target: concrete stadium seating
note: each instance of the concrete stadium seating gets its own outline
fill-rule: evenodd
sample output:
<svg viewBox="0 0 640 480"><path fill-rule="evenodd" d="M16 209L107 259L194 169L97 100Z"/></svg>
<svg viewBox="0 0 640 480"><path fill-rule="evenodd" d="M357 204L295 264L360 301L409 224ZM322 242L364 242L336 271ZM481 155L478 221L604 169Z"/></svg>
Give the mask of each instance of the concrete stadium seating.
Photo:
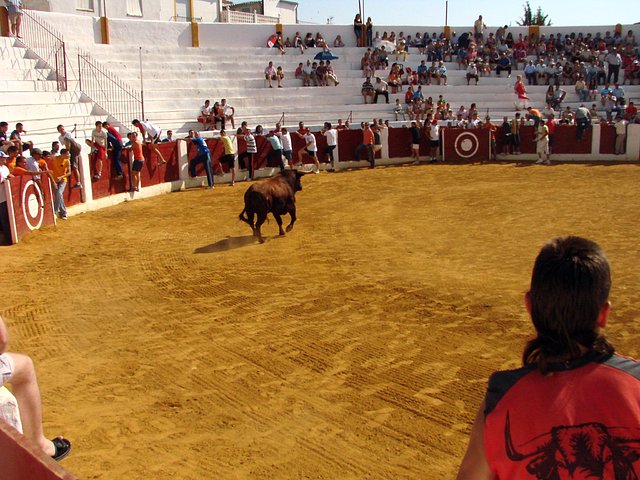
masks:
<svg viewBox="0 0 640 480"><path fill-rule="evenodd" d="M332 62L340 83L337 87L301 87L301 81L294 78L294 71L298 64L314 57L320 49L310 49L301 54L295 49L289 49L285 56L272 49L252 47L199 48L167 47L152 49L132 45L127 47L95 44L90 49L94 58L135 89L141 89L140 71L143 78L146 118L164 129L172 129L180 136L192 128L202 128L195 120L204 99L219 100L224 97L236 110L236 128L243 119L253 127L258 124L270 127L284 115L285 125L293 125L302 120L308 125L320 125L325 121L346 120L352 112L352 125L375 118L394 120L393 105L397 97L404 101L404 93L390 94L390 106L383 103L365 105L359 91L364 78L358 66L365 49L353 47L332 50L340 58ZM57 93L50 71L29 58L27 50L18 42L4 38L0 40L1 54L0 83L7 94L3 120L13 123L22 120L31 140L45 148L56 137L55 126L61 122L70 129L77 124L77 136L82 139L89 134L96 119L103 119L107 116L79 92L76 80L71 80L69 92ZM514 71L509 79L507 75L482 77L478 85L466 86L465 70L458 70L457 63L447 62L448 86L423 86L424 97L443 95L454 111L475 101L482 119L488 112L495 123L499 123L504 115L512 116L514 112L513 84L519 71ZM269 60L283 67L286 77L283 88L268 88L262 74ZM528 92L534 106L543 107L546 86L528 86ZM565 86L568 93L564 106L578 107L579 101L571 86ZM404 64L414 69L424 57L416 53L409 54ZM628 98L640 97L640 86L624 86ZM119 119L127 130L131 119ZM70 76L74 78L73 66L70 64Z"/></svg>
<svg viewBox="0 0 640 480"><path fill-rule="evenodd" d="M86 132L90 132L97 119L104 119L103 113L98 110L96 106L80 93L77 81L70 79L67 92L58 92L55 77L50 69L39 60L31 59L28 51L22 43L12 38L0 37L0 86L3 92L3 108L1 121L7 121L11 132L17 122L23 122L27 134L23 138L33 141L36 146L49 149L52 141L57 139L56 125L64 124L69 132L77 125L78 137L84 139Z"/></svg>

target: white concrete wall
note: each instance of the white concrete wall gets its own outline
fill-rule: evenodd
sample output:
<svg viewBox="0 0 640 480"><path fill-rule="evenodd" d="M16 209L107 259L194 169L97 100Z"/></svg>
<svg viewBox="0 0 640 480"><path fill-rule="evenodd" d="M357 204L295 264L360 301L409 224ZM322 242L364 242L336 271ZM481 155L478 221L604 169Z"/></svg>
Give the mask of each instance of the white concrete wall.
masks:
<svg viewBox="0 0 640 480"><path fill-rule="evenodd" d="M297 5L287 2L283 2L279 1L277 4L277 12L275 16L279 14L281 19L281 23L285 24L295 24L297 21Z"/></svg>
<svg viewBox="0 0 640 480"><path fill-rule="evenodd" d="M111 18L128 18L127 11L127 0L94 0L94 12L79 10L76 9L76 0L32 0L32 2L28 2L28 7L35 10L40 10L59 13L73 14L85 16L104 16L102 8L106 4L106 15ZM175 9L175 4L174 0L142 0L141 4L142 8L143 18L147 20L161 20L168 21L173 18ZM195 3L209 3L214 2L217 0L195 0ZM208 20L208 21L215 21L215 15Z"/></svg>
<svg viewBox="0 0 640 480"><path fill-rule="evenodd" d="M217 0L193 0L193 5L194 11L191 15L195 18L201 18L201 22L210 23L216 22L218 18L218 11Z"/></svg>
<svg viewBox="0 0 640 480"><path fill-rule="evenodd" d="M190 24L185 22L170 22L143 20L124 19L109 19L110 43L114 45L142 46L150 48L160 48L164 45L173 47L177 46L188 47L192 47L192 40Z"/></svg>
<svg viewBox="0 0 640 480"><path fill-rule="evenodd" d="M86 49L90 49L91 45L97 43L101 43L101 31L98 17L63 13L54 13L41 11L36 14L52 26L62 34L64 39L71 48L67 50L67 55L71 55L75 54L72 46L81 46Z"/></svg>

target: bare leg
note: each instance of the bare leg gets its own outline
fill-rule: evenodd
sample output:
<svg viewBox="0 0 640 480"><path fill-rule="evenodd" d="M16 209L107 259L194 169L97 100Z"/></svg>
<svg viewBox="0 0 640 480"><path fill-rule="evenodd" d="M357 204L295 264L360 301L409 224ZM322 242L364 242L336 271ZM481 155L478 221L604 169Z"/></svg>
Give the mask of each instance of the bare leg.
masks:
<svg viewBox="0 0 640 480"><path fill-rule="evenodd" d="M155 143L151 143L152 148L156 154L160 159L159 165L160 164L166 164L166 161Z"/></svg>
<svg viewBox="0 0 640 480"><path fill-rule="evenodd" d="M32 360L28 356L14 353L9 353L14 363L14 371L10 379L10 383L13 387L12 392L16 398L19 406L21 419L25 436L31 440L43 450L46 455L51 456L55 454L55 448L50 440L44 437L42 425L42 412L40 391L37 382L35 370Z"/></svg>
<svg viewBox="0 0 640 480"><path fill-rule="evenodd" d="M303 148L299 150L297 154L298 158L298 163L302 165L303 164L302 155L303 155L307 152L305 152L305 148Z"/></svg>

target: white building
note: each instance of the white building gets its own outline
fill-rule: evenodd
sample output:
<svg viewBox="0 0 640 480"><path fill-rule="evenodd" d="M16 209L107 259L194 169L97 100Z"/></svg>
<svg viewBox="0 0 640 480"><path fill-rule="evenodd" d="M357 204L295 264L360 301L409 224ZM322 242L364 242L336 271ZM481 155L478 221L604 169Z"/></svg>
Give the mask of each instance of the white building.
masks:
<svg viewBox="0 0 640 480"><path fill-rule="evenodd" d="M208 23L227 20L222 14L222 7L229 10L266 16L272 18L280 18L281 23L293 24L297 23L297 3L286 0L265 0L246 2L232 2L224 0L29 0L28 8L49 12L116 18L134 18L158 21L193 21Z"/></svg>

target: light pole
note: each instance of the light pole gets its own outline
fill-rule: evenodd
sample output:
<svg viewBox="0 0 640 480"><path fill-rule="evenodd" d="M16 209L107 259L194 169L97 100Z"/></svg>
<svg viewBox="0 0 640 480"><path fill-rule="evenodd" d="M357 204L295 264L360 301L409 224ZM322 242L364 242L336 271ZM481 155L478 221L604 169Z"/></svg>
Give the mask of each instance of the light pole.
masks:
<svg viewBox="0 0 640 480"><path fill-rule="evenodd" d="M449 26L448 25L448 0L446 0L445 3L445 22L444 31L446 38L450 40L451 38L451 30Z"/></svg>

